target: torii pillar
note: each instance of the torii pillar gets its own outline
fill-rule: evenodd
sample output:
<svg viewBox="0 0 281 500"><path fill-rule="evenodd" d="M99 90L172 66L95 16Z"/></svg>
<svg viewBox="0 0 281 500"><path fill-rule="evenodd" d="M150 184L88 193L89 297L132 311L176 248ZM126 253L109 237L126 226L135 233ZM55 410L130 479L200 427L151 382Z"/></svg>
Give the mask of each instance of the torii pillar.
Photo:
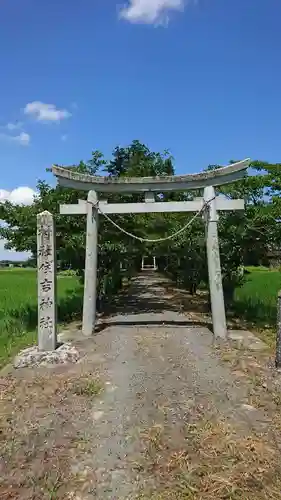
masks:
<svg viewBox="0 0 281 500"><path fill-rule="evenodd" d="M227 336L227 329L222 278L221 270L218 231L217 227L218 217L216 206L216 197L214 187L209 186L204 188L204 202L208 204L205 215L206 230L206 241L209 283L209 287L211 300L211 304L213 327L213 331L216 337L219 337L225 339Z"/></svg>
<svg viewBox="0 0 281 500"><path fill-rule="evenodd" d="M98 248L98 209L96 208L98 200L97 193L91 189L88 194L86 209L87 213L86 240L85 270L84 281L83 315L82 329L83 333L86 337L90 337L92 334L95 326L96 314L97 282L97 270Z"/></svg>

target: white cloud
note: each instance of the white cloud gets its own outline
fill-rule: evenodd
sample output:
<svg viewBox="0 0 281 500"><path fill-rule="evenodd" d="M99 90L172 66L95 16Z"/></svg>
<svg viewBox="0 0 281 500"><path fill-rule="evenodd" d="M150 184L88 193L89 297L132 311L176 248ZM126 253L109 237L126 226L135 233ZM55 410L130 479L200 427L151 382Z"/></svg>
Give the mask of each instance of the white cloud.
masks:
<svg viewBox="0 0 281 500"><path fill-rule="evenodd" d="M53 104L48 104L38 101L34 101L26 105L24 109L24 113L31 116L40 122L59 122L70 117L71 117L71 113L65 109L59 109Z"/></svg>
<svg viewBox="0 0 281 500"><path fill-rule="evenodd" d="M22 146L28 146L30 143L31 138L29 134L25 132L21 132L20 134L16 136L12 136L4 133L0 133L0 140L12 143L14 143L18 144Z"/></svg>
<svg viewBox="0 0 281 500"><path fill-rule="evenodd" d="M8 200L15 204L19 204L30 205L33 203L34 196L36 196L36 192L32 189L28 187L19 187L11 191L0 189L0 202ZM17 252L14 250L5 250L5 243L6 243L4 239L0 239L0 260L15 260L13 261L21 260L25 260L31 256L30 252ZM2 220L0 222L2 226L5 224Z"/></svg>
<svg viewBox="0 0 281 500"><path fill-rule="evenodd" d="M18 129L22 128L23 124L24 123L20 122L16 121L18 122L12 123L11 122L6 125L5 128L9 130L10 131L18 130Z"/></svg>
<svg viewBox="0 0 281 500"><path fill-rule="evenodd" d="M17 136L12 137L12 139L14 142L18 142L21 145L25 146L29 145L30 141L31 138L29 134L24 132L22 132Z"/></svg>
<svg viewBox="0 0 281 500"><path fill-rule="evenodd" d="M9 191L2 189L0 189L0 202L3 201L4 201L8 200L10 193Z"/></svg>
<svg viewBox="0 0 281 500"><path fill-rule="evenodd" d="M142 23L151 24L160 23L168 20L168 12L172 10L183 10L185 4L187 0L129 0L128 5L121 10L120 14L121 18L123 18L133 23Z"/></svg>
<svg viewBox="0 0 281 500"><path fill-rule="evenodd" d="M13 203L14 204L18 204L31 205L33 202L34 196L36 196L36 192L32 189L28 187L19 187L11 191L3 190L5 189L0 189L0 202L3 201L9 201Z"/></svg>
<svg viewBox="0 0 281 500"><path fill-rule="evenodd" d="M61 141L65 142L65 140L66 142L68 138L67 134L65 134L61 136Z"/></svg>

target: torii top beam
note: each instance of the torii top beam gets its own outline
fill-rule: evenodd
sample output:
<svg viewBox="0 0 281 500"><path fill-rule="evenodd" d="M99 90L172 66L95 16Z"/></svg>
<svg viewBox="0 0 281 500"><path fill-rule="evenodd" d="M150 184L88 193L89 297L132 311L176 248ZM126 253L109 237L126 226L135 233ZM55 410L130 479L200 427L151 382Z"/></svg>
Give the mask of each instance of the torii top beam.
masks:
<svg viewBox="0 0 281 500"><path fill-rule="evenodd" d="M85 191L95 190L97 192L113 192L113 193L158 191L156 192L173 191L184 191L194 189L203 188L207 186L219 186L233 182L243 178L250 163L250 158L227 166L214 170L193 174L170 176L138 177L131 178L127 177L95 176L87 174L83 174L61 167L53 165L52 170L53 174L58 178L59 185Z"/></svg>

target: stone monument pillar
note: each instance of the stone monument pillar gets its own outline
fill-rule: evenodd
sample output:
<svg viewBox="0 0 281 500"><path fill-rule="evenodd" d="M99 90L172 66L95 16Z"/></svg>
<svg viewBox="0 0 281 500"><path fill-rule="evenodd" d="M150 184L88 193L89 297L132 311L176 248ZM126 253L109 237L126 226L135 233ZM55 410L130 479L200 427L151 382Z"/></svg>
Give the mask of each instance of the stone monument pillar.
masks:
<svg viewBox="0 0 281 500"><path fill-rule="evenodd" d="M55 226L52 214L47 211L45 211L37 215L37 241L38 293L38 346L40 350L49 351L56 350L57 342L56 286L56 261L55 238Z"/></svg>

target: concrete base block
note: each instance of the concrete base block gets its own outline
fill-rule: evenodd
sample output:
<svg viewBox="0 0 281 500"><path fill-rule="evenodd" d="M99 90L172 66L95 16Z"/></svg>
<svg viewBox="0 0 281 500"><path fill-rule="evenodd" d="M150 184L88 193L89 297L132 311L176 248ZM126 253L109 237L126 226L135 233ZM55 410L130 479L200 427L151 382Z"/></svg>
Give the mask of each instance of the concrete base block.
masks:
<svg viewBox="0 0 281 500"><path fill-rule="evenodd" d="M234 342L236 347L239 349L244 348L254 351L259 351L264 350L268 347L267 344L262 341L249 331L245 330L231 330L229 331L228 332L228 339Z"/></svg>

